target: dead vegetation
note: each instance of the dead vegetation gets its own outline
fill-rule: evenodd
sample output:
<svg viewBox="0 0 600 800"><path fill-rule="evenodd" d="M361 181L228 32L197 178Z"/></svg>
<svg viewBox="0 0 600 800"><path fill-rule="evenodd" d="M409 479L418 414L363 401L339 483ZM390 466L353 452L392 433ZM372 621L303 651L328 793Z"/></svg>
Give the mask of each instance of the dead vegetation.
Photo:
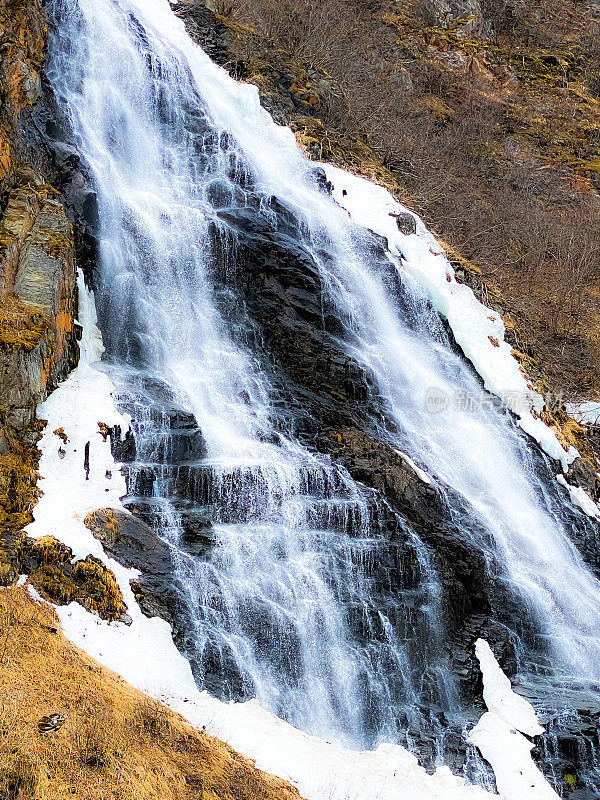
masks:
<svg viewBox="0 0 600 800"><path fill-rule="evenodd" d="M79 602L88 610L109 621L118 619L125 611L122 595L113 573L94 557L90 556L83 560L76 562L74 566L70 565L71 551L50 537L44 537L33 545L33 551L44 540L52 540L53 544L49 549L50 559L43 562L32 575L32 581L37 589L45 596L59 604L67 604L73 601ZM67 550L67 558L63 558L62 549Z"/></svg>
<svg viewBox="0 0 600 800"><path fill-rule="evenodd" d="M177 715L138 692L70 645L62 636L52 609L34 604L25 590L14 587L0 591L0 628L5 650L0 663L0 796L8 800L63 800L69 796L89 800L262 800L294 800L298 792L284 782L257 770L253 763L210 735L194 730Z"/></svg>
<svg viewBox="0 0 600 800"><path fill-rule="evenodd" d="M284 70L300 78L282 80L297 110L289 116L314 156L344 161L356 169L362 157L362 171L383 181L410 203L449 246L481 271L482 278L505 299L498 311L511 313L527 340L525 349L539 356L557 391L593 397L600 393L600 203L597 193L600 186L600 22L589 3L576 0L511 0L481 3L481 13L440 21L434 0L408 2L341 0L233 0L216 4L231 35L235 71L269 93L273 83L273 64L287 60Z"/></svg>
<svg viewBox="0 0 600 800"><path fill-rule="evenodd" d="M48 328L48 324L39 310L24 303L17 296L10 294L6 294L0 298L0 347L19 348L26 350L31 350L37 345Z"/></svg>
<svg viewBox="0 0 600 800"><path fill-rule="evenodd" d="M39 455L36 448L19 440L10 426L0 426L0 439L7 450L0 455L0 531L8 529L15 531L33 521L32 512L40 493L37 483L39 475L37 469ZM38 439L37 423L32 431L27 431L33 438Z"/></svg>

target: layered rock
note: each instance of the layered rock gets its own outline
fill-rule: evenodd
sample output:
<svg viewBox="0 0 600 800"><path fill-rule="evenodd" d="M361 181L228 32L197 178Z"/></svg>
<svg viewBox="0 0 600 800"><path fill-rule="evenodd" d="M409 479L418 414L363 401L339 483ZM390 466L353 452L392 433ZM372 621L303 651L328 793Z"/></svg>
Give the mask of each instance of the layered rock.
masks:
<svg viewBox="0 0 600 800"><path fill-rule="evenodd" d="M42 0L0 0L0 193L12 187L22 166L17 138L15 133L22 115L38 98L41 92L41 73L44 60L47 29L47 22Z"/></svg>
<svg viewBox="0 0 600 800"><path fill-rule="evenodd" d="M1 307L5 316L4 334L0 342L0 404L5 411L5 421L17 431L34 423L36 406L45 399L49 388L65 377L77 360L76 329L74 321L76 286L73 233L62 204L45 189L22 187L11 192L4 218L0 224L0 280L2 284ZM22 326L30 335L28 339L18 333L17 310L25 317Z"/></svg>
<svg viewBox="0 0 600 800"><path fill-rule="evenodd" d="M130 513L108 508L95 510L87 515L84 521L86 525L97 539L102 542L106 554L125 566L140 570L140 578L132 584L136 599L143 613L149 617L160 616L172 624L177 614L178 604L178 596L172 581L174 569L172 551L157 535L147 523Z"/></svg>
<svg viewBox="0 0 600 800"><path fill-rule="evenodd" d="M79 328L75 320L77 296L76 279L76 236L71 219L78 221L51 183L58 184L56 160L49 156L49 144L42 147L32 120L37 113L50 122L54 106L43 90L43 67L46 54L47 20L42 0L0 0L0 193L4 195L0 216L0 584L11 584L21 572L30 573L37 588L57 604L76 600L108 620L118 618L124 611L123 599L111 571L91 557L72 564L72 553L50 536L33 542L21 530L32 520L32 510L39 495L37 467L39 456L36 446L44 423L36 419L36 408L77 364Z"/></svg>

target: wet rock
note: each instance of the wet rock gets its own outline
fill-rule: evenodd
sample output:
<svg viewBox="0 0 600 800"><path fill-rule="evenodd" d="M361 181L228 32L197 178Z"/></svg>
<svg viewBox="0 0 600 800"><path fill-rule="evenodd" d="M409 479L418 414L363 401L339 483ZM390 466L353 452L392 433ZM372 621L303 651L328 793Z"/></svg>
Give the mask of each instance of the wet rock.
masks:
<svg viewBox="0 0 600 800"><path fill-rule="evenodd" d="M134 593L142 611L147 617L159 616L171 623L176 615L179 602L178 595L172 580L174 569L171 550L167 544L161 540L148 524L131 513L113 509L97 509L87 515L84 521L86 525L97 539L102 542L105 552L124 566L140 570L142 574L141 578L135 582Z"/></svg>
<svg viewBox="0 0 600 800"><path fill-rule="evenodd" d="M399 213L392 213L389 215L394 217L399 231L405 235L409 235L416 234L417 230L417 225L415 216L408 212L403 212Z"/></svg>
<svg viewBox="0 0 600 800"><path fill-rule="evenodd" d="M135 437L129 428L123 436L121 426L115 425L110 429L110 436L111 452L115 461L119 463L135 461L136 456L136 448Z"/></svg>
<svg viewBox="0 0 600 800"><path fill-rule="evenodd" d="M312 170L312 173L320 191L321 191L325 194L331 195L333 190L333 186L332 182L328 180L326 174L325 170L321 167L317 167Z"/></svg>
<svg viewBox="0 0 600 800"><path fill-rule="evenodd" d="M485 614L471 613L464 619L461 626L452 634L451 657L453 668L461 693L465 699L478 698L482 696L483 687L480 668L473 658L475 642L480 638L484 638L488 642L502 669L510 679L517 675L518 667L517 649L519 642L517 635L506 625Z"/></svg>
<svg viewBox="0 0 600 800"><path fill-rule="evenodd" d="M378 416L377 401L371 399L376 393L373 380L348 352L340 339L340 333L349 329L345 321L329 311L318 267L312 255L293 235L297 230L297 222L286 213L281 230L273 230L266 218L244 209L219 214L237 234L236 256L238 268L234 277L239 295L244 301L244 313L249 315L260 331L256 344L285 377L279 378L286 387L285 395L288 411L307 417L314 413L318 419L325 415L335 424L364 422L370 412ZM227 242L216 235L214 243L215 257L226 264Z"/></svg>
<svg viewBox="0 0 600 800"><path fill-rule="evenodd" d="M180 516L182 528L182 543L191 555L207 557L210 548L214 545L214 534L211 521L206 515L201 512L193 510L182 510Z"/></svg>
<svg viewBox="0 0 600 800"><path fill-rule="evenodd" d="M228 43L229 37L226 25L222 23L214 12L203 4L193 2L183 4L179 3L175 7L175 13L184 20L187 29L191 37L198 42L202 42L202 46L206 53L217 63L223 66L230 61L230 52Z"/></svg>

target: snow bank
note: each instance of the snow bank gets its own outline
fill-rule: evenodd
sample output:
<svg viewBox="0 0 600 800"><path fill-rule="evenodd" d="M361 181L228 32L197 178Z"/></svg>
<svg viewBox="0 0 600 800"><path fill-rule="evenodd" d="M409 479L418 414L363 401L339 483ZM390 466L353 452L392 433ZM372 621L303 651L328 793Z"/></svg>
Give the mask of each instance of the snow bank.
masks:
<svg viewBox="0 0 600 800"><path fill-rule="evenodd" d="M159 618L149 619L142 614L131 591L130 580L138 575L110 558L82 522L89 511L99 507L123 508L120 499L125 492L124 480L97 423L127 427L128 422L114 407L111 381L84 360L99 355L102 344L96 328L92 297L81 288L81 320L84 327L81 364L39 408L39 416L49 421L40 444L44 494L34 511L35 521L27 528L30 536L52 534L73 549L76 559L93 553L113 570L127 606L130 622L106 623L76 603L56 609L66 636L102 664L121 675L128 683L169 705L196 726L204 728L257 762L258 767L293 783L307 800L438 800L484 800L491 796L485 789L467 785L443 766L430 776L410 753L398 745L383 744L375 751L354 752L304 733L266 711L257 701L225 704L196 688L189 664L173 644L169 625ZM509 788L504 800L518 799L512 788L524 780L513 768L536 770L528 759L530 743L512 736L509 720L530 731L537 730L534 714L526 702L511 698L511 686L481 641L478 652L484 672L488 705L504 714L485 714L471 738L497 770L498 784ZM535 782L518 800L546 800L555 795L544 780L535 775ZM85 443L90 442L89 476L84 467ZM61 426L68 437L66 445L52 432Z"/></svg>
<svg viewBox="0 0 600 800"><path fill-rule="evenodd" d="M559 800L559 796L550 786L531 758L532 742L524 735L533 736L541 734L544 730L539 724L534 710L529 702L514 693L509 680L503 673L486 641L479 638L476 644L476 654L479 661L484 683L484 699L489 710L483 716L470 733L468 741L477 747L494 771L498 792L507 800Z"/></svg>
<svg viewBox="0 0 600 800"><path fill-rule="evenodd" d="M534 710L530 703L522 697L514 693L509 680L500 667L486 640L478 639L476 643L475 653L479 661L484 683L483 697L489 711L501 719L507 724L530 736L534 736L542 734L544 730L538 721Z"/></svg>
<svg viewBox="0 0 600 800"><path fill-rule="evenodd" d="M521 427L538 442L548 455L560 462L564 472L579 454L573 446L566 453L553 431L536 416L543 409L544 399L527 384L511 351L511 347L504 339L505 327L501 317L478 301L470 288L456 281L454 271L441 247L422 222L420 218L398 203L387 190L367 180L327 164L321 164L334 187L333 196L350 214L355 222L386 238L392 255L401 258L403 267L422 285L438 312L448 321L456 340L483 380L487 390L498 397L518 417ZM416 222L416 234L403 234L398 228L395 217L399 214L409 214Z"/></svg>
<svg viewBox="0 0 600 800"><path fill-rule="evenodd" d="M600 522L600 508L581 487L575 487L568 483L563 475L560 474L556 476L557 481L568 490L571 500L575 506L579 507L583 512L592 518Z"/></svg>

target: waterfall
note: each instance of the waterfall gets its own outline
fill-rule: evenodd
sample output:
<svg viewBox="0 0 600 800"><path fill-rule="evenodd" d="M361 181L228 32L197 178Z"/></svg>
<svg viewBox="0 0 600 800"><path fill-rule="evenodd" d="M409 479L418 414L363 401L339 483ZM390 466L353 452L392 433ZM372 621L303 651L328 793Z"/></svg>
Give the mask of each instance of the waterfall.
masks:
<svg viewBox="0 0 600 800"><path fill-rule="evenodd" d="M180 641L200 683L224 697L254 697L304 730L358 747L400 736L400 729L414 722L425 665L429 659L439 676L437 704L446 712L456 712L457 700L443 657L443 627L436 616L436 578L417 530L385 508L341 467L310 449L278 415L271 376L255 347L256 337L235 296L236 255L247 219L284 232L317 266L324 310L341 320L343 347L372 379L386 412L374 422L382 439L407 455L437 488L464 530L484 530L493 568L536 625L558 679L600 680L600 587L571 542L564 518L566 502L546 465L508 413L489 402L467 412L429 413L423 398L432 387L451 397L482 392L478 376L454 346L440 317L398 256L376 252L373 235L353 222L343 206L323 190L289 130L276 126L260 105L255 87L237 84L190 41L166 0L49 0L53 28L48 76L93 178L98 201L100 254L95 296L106 349L104 362L118 388L117 401L135 419L136 459L126 467L130 495L173 548L188 617ZM382 514L391 525L405 574L379 604L375 566L382 553ZM195 554L186 545L186 524L205 527L211 544ZM570 516L584 530L587 521L571 509Z"/></svg>

